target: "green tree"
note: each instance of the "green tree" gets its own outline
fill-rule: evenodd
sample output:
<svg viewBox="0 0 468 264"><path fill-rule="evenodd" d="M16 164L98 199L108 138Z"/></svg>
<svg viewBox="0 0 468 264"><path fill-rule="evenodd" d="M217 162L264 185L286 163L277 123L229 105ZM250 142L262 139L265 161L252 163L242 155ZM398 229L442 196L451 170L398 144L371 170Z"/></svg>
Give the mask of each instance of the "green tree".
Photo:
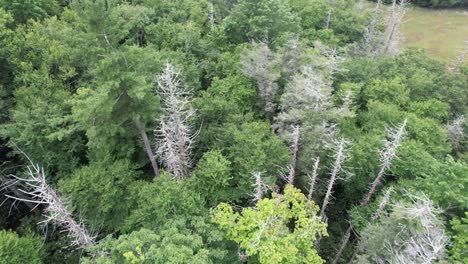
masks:
<svg viewBox="0 0 468 264"><path fill-rule="evenodd" d="M14 18L17 23L24 23L30 19L43 19L60 13L60 7L57 0L0 0L0 7L6 10L12 14Z"/></svg>
<svg viewBox="0 0 468 264"><path fill-rule="evenodd" d="M288 1L274 0L240 0L232 9L228 17L223 22L223 26L227 36L232 43L238 44L250 40L261 41L268 40L269 43L280 44L286 41L286 37L291 33L297 33L300 29L298 17L292 13Z"/></svg>
<svg viewBox="0 0 468 264"><path fill-rule="evenodd" d="M262 122L249 122L236 126L238 125L232 123L226 124L224 130L221 131L212 147L221 149L222 153L231 163L233 179L229 182L232 189L232 198L236 200L240 198L248 198L253 193L253 189L252 185L254 181L252 174L256 172L261 172L265 175L269 175L265 182L270 185L274 184L278 178L282 175L284 169L289 162L290 158L288 149L280 139L272 133L269 124Z"/></svg>
<svg viewBox="0 0 468 264"><path fill-rule="evenodd" d="M266 198L261 200L256 204L256 208L246 208L240 212L235 212L230 205L223 203L212 211L212 220L227 232L227 238L234 241L239 244L241 249L245 251L249 259L249 263L325 263L312 246L315 240L317 235L326 235L326 224L322 223L317 217L318 208L313 202L308 200L299 190L288 184L284 191L284 195L274 193L271 199Z"/></svg>
<svg viewBox="0 0 468 264"><path fill-rule="evenodd" d="M113 162L103 159L104 160L94 161L87 166L82 167L74 172L71 177L63 179L59 182L61 192L72 201L74 211L82 213L85 218L92 226L101 226L101 232L107 233L117 231L122 227L124 221L129 213L131 204L128 198L130 194L128 188L140 173L136 171L132 164L127 160L120 160Z"/></svg>
<svg viewBox="0 0 468 264"><path fill-rule="evenodd" d="M21 237L17 234L11 231L0 230L0 262L3 264L18 264L25 263L38 264L42 263L42 258L41 243L40 239L25 236Z"/></svg>
<svg viewBox="0 0 468 264"><path fill-rule="evenodd" d="M456 263L464 263L468 257L467 254L466 249L468 246L468 212L465 212L465 217L458 218L454 218L450 223L453 231L452 239L453 243L450 249L450 258Z"/></svg>
<svg viewBox="0 0 468 264"><path fill-rule="evenodd" d="M231 170L231 162L225 158L219 150L212 150L205 153L200 161L198 162L197 167L192 174L188 184L193 186L193 188L196 192L205 197L206 203L210 207L218 204L221 202L230 200L232 191L229 184L232 179Z"/></svg>

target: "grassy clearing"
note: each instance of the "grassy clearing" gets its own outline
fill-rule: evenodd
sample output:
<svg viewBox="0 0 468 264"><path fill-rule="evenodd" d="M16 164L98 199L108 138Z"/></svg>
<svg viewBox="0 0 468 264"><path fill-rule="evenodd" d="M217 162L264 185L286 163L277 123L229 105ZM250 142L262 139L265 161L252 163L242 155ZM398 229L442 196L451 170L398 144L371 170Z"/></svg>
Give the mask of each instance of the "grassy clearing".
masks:
<svg viewBox="0 0 468 264"><path fill-rule="evenodd" d="M465 44L464 41L468 41L468 10L455 9L443 10L430 9L413 7L409 7L405 16L401 29L404 36L403 42L403 46L408 47L421 47L426 49L431 56L446 61L451 61L457 58Z"/></svg>

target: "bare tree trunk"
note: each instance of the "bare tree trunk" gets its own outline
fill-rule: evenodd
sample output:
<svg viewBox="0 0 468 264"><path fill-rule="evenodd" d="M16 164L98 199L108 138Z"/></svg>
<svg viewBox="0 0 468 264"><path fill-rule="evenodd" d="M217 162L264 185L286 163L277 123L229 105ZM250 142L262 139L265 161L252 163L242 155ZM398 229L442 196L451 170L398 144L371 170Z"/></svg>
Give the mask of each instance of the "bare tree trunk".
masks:
<svg viewBox="0 0 468 264"><path fill-rule="evenodd" d="M261 177L261 173L260 172L256 172L253 174L255 181L253 185L254 187L254 192L252 200L253 203L255 203L261 200L265 191L266 191L266 187Z"/></svg>
<svg viewBox="0 0 468 264"><path fill-rule="evenodd" d="M325 218L325 211L330 199L332 194L332 190L336 180L339 173L342 169L342 164L345 158L345 156L344 149L346 144L346 140L342 138L339 142L336 150L334 166L332 172L331 177L329 181L327 190L321 209L320 214L320 218L323 219Z"/></svg>
<svg viewBox="0 0 468 264"><path fill-rule="evenodd" d="M95 237L91 236L84 226L83 221L75 221L71 213L66 206L62 198L46 181L44 169L39 166L34 164L30 158L26 155L27 159L31 162L28 168L28 178L21 178L12 174L12 178L19 183L24 183L29 187L26 189L18 189L21 193L25 194L27 198L18 197L7 195L5 196L16 201L29 202L38 205L44 205L44 220L39 223L47 225L49 223L62 227L64 230L72 240L72 245L81 248L86 248L95 245Z"/></svg>
<svg viewBox="0 0 468 264"><path fill-rule="evenodd" d="M390 141L386 141L386 145L384 149L380 153L381 167L379 173L370 186L369 190L366 196L362 202L362 205L367 205L376 191L376 189L380 184L386 172L390 167L394 158L396 157L396 149L400 146L404 136L407 120L405 119L402 124L398 127L394 129L388 129L387 132L388 136L392 139Z"/></svg>
<svg viewBox="0 0 468 264"><path fill-rule="evenodd" d="M398 29L399 26L404 16L405 12L404 6L405 4L405 0L401 0L400 5L399 3L398 8L397 10L396 4L396 0L393 0L393 4L392 8L391 15L388 20L386 27L386 31L388 35L387 41L385 45L384 54L388 54L392 45L394 45L395 37L397 33Z"/></svg>
<svg viewBox="0 0 468 264"><path fill-rule="evenodd" d="M292 160L288 175L286 179L288 184L294 185L295 178L296 174L298 159L299 146L300 134L299 126L294 126L293 129L293 134L292 155Z"/></svg>
<svg viewBox="0 0 468 264"><path fill-rule="evenodd" d="M407 119L405 119L399 127L391 129L387 129L387 135L390 139L385 141L385 148L380 152L381 168L377 176L371 185L369 190L365 197L361 203L361 205L366 205L369 203L377 188L380 184L385 174L386 170L390 168L392 160L396 157L396 149L401 145L401 141L403 140L407 123ZM345 248L348 242L349 238L343 239L340 248ZM338 251L334 259L337 261L341 258L342 250ZM350 224L350 228L352 228L352 224Z"/></svg>
<svg viewBox="0 0 468 264"><path fill-rule="evenodd" d="M353 229L353 225L351 224L350 224L342 239L340 247L332 262L332 264L337 264L343 252L346 247L350 237L352 229Z"/></svg>
<svg viewBox="0 0 468 264"><path fill-rule="evenodd" d="M331 10L328 10L327 15L326 23L324 29L329 29L330 24L331 20Z"/></svg>
<svg viewBox="0 0 468 264"><path fill-rule="evenodd" d="M310 180L311 180L310 186L309 188L308 199L311 200L315 185L317 177L318 171L318 167L320 159L318 156L315 162L312 175Z"/></svg>
<svg viewBox="0 0 468 264"><path fill-rule="evenodd" d="M393 187L389 187L386 192L380 203L378 208L376 212L372 215L370 220L370 224L374 224L376 221L384 211L387 204L390 198L391 192L393 191ZM354 263L355 259L357 255L360 251L361 250L358 246L354 251L352 256L350 260L350 263Z"/></svg>
<svg viewBox="0 0 468 264"><path fill-rule="evenodd" d="M146 132L143 128L139 119L133 119L134 122L136 127L140 133L141 137L142 137L147 155L150 162L155 176L158 177L160 175L158 166L156 162L150 142Z"/></svg>

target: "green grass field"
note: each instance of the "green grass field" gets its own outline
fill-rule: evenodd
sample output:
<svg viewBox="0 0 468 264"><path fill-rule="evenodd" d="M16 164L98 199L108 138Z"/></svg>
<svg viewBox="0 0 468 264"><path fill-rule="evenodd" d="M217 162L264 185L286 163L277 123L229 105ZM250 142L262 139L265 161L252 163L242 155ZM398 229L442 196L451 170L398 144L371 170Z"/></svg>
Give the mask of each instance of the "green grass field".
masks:
<svg viewBox="0 0 468 264"><path fill-rule="evenodd" d="M468 10L453 9L447 10L440 10L412 7L408 7L401 29L404 37L403 42L403 47L421 47L426 49L431 56L448 62L453 60L458 57L462 50L465 46L464 42L468 40Z"/></svg>

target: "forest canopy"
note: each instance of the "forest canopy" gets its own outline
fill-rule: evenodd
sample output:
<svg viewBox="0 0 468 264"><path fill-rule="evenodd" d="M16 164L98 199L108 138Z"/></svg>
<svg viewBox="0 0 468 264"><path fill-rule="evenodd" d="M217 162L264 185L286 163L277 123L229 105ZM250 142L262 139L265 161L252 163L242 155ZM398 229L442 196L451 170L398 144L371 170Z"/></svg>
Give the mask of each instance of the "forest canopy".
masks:
<svg viewBox="0 0 468 264"><path fill-rule="evenodd" d="M423 48L402 48L400 27L407 7L406 1L379 1L372 5L361 0L132 0L0 0L0 229L0 263L267 263L466 263L468 242L468 140L465 135L468 128L468 65L465 59L468 47L448 64L430 57ZM411 1L416 5L442 7L465 5L465 1Z"/></svg>

